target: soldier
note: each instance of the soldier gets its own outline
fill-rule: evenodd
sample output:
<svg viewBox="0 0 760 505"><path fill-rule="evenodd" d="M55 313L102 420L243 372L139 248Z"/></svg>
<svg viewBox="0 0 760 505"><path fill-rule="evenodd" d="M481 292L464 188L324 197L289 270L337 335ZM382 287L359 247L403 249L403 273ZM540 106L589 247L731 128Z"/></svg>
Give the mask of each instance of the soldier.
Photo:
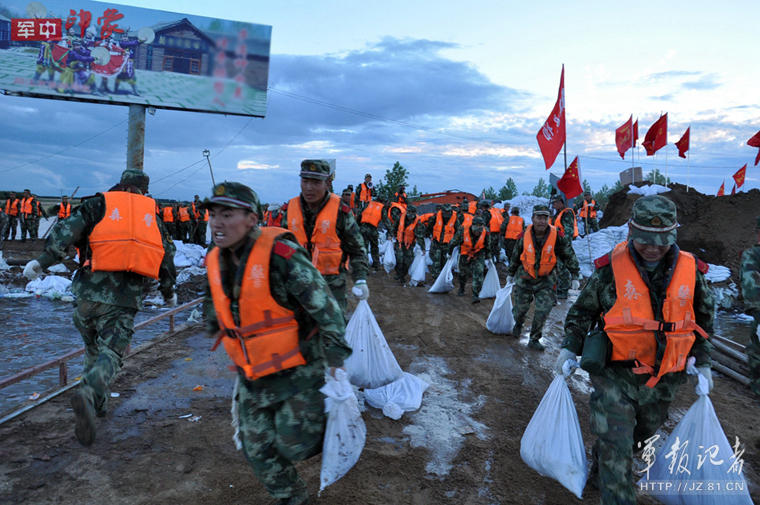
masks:
<svg viewBox="0 0 760 505"><path fill-rule="evenodd" d="M20 201L16 196L16 192L11 191L8 198L5 203L5 213L8 217L8 223L6 228L5 237L6 240L15 240L17 227L18 227L19 216L21 212L21 206Z"/></svg>
<svg viewBox="0 0 760 505"><path fill-rule="evenodd" d="M71 216L71 204L67 195L63 195L61 198L61 202L57 206L53 207L53 212L57 215L58 220L62 220L67 218Z"/></svg>
<svg viewBox="0 0 760 505"><path fill-rule="evenodd" d="M597 218L597 213L598 207L590 192L587 190L584 194L584 199L576 206L576 210L578 210L578 215L584 224L584 236L594 232L600 231Z"/></svg>
<svg viewBox="0 0 760 505"><path fill-rule="evenodd" d="M514 282L513 301L513 314L515 322L513 334L516 338L520 337L525 319L532 301L536 300L528 347L542 352L544 348L540 341L544 324L555 302L554 286L557 278L557 263L562 260L574 277L579 275L579 265L570 241L561 231L549 224L549 208L544 205L536 205L533 209L532 221L514 247L507 271L509 277L507 282ZM577 288L578 280L573 280L573 286Z"/></svg>
<svg viewBox="0 0 760 505"><path fill-rule="evenodd" d="M147 192L149 179L142 170L128 169L122 173L120 183L105 192L84 200L69 218L59 221L52 229L42 254L25 265L24 275L31 280L39 276L43 269L63 260L70 245L79 249L84 267L78 270L72 284L72 290L77 299L73 319L84 340L85 348L84 368L80 385L71 400L76 419L75 436L82 445L90 446L95 438L95 416L105 417L110 385L122 365L122 360L133 335L134 318L142 301L144 286L150 278L159 279L161 293L168 304L176 305L174 286L176 274L170 244L163 240L161 225L155 217L155 202L142 194Z"/></svg>
<svg viewBox="0 0 760 505"><path fill-rule="evenodd" d="M22 242L26 240L27 236L31 239L34 238L34 221L38 211L37 209L36 200L31 194L30 189L25 189L20 204L21 238Z"/></svg>
<svg viewBox="0 0 760 505"><path fill-rule="evenodd" d="M353 210L353 192L351 188L347 187L342 191L341 198L341 202L347 206L348 206L351 211L352 215L356 216Z"/></svg>
<svg viewBox="0 0 760 505"><path fill-rule="evenodd" d="M750 389L760 396L760 339L757 333L760 322L760 216L758 216L756 225L757 243L752 247L744 251L741 258L740 279L742 294L746 313L754 318L753 325L747 348L751 379Z"/></svg>
<svg viewBox="0 0 760 505"><path fill-rule="evenodd" d="M488 225L489 231L489 248L490 254L493 258L494 263L498 262L500 256L499 252L500 248L500 233L501 226L504 220L500 209L492 206L488 209L489 215L489 221Z"/></svg>
<svg viewBox="0 0 760 505"><path fill-rule="evenodd" d="M405 191L405 186L401 184L398 188L398 190L394 195L394 200L399 203L403 205L407 205L407 194Z"/></svg>
<svg viewBox="0 0 760 505"><path fill-rule="evenodd" d="M161 216L165 227L166 233L170 238L170 241L174 239L176 234L176 230L175 215L173 207L170 202L163 207Z"/></svg>
<svg viewBox="0 0 760 505"><path fill-rule="evenodd" d="M233 399L237 422L236 440L257 477L279 504L297 505L307 503L309 499L307 487L298 475L293 463L320 453L325 429L324 396L319 390L324 384L326 371L333 373L352 352L344 340L345 324L342 311L324 279L313 265L307 251L300 247L295 236L283 228L258 226L259 202L255 193L242 183L224 182L214 187L212 196L204 201L211 214L210 224L215 247L207 254L208 286L204 308L208 332L224 345L238 373ZM276 363L269 358L275 351L283 358ZM263 333L260 338L246 338L257 332ZM320 181L326 191L327 180L323 177ZM246 343L244 351L235 337ZM268 345L266 353L257 348Z"/></svg>
<svg viewBox="0 0 760 505"><path fill-rule="evenodd" d="M194 195L194 199L191 205L190 211L192 224L192 228L190 236L190 242L200 245L205 245L205 223L203 220L204 209L201 208L202 204L198 195Z"/></svg>
<svg viewBox="0 0 760 505"><path fill-rule="evenodd" d="M577 220L572 209L566 206L566 199L564 195L558 193L551 202L556 214L553 225L566 236L568 237L571 242L578 236ZM570 272L561 260L557 266L557 270L558 276L557 280L556 293L557 299L561 301L567 299L571 283Z"/></svg>
<svg viewBox="0 0 760 505"><path fill-rule="evenodd" d="M436 279L443 268L447 259L447 254L450 248L450 244L453 239L456 232L456 226L458 219L458 213L453 211L450 204L444 204L441 210L436 211L432 232L430 252L430 257L432 262L431 269L432 278Z"/></svg>
<svg viewBox="0 0 760 505"><path fill-rule="evenodd" d="M602 504L636 505L636 492L633 483L632 463L633 453L641 449L667 418L668 408L679 387L686 379L684 368L688 354L695 357L697 369L706 379L711 390L710 352L711 346L705 338L713 330L714 302L711 290L704 277L708 266L691 254L681 251L676 244L676 205L662 195L644 196L635 201L629 223L629 241L618 244L611 252L595 261L596 270L569 311L565 323L565 336L555 369L559 370L566 361L581 353L591 338L601 343L597 366L590 373L593 390L590 398L591 430L597 437L592 449L592 482L597 478Z"/></svg>
<svg viewBox="0 0 760 505"><path fill-rule="evenodd" d="M361 212L360 219L360 227L365 245L370 251L372 259L372 267L375 271L379 270L381 263L379 254L378 235L378 227L383 218L383 211L384 205L382 200L379 196L376 200L368 202Z"/></svg>
<svg viewBox="0 0 760 505"><path fill-rule="evenodd" d="M462 227L458 228L450 244L449 253L457 246L461 246L458 265L459 275L459 285L458 296L464 296L466 282L472 276L472 304L481 302L479 296L485 275L485 260L488 255L488 232L482 216L479 215L465 221Z"/></svg>
<svg viewBox="0 0 760 505"><path fill-rule="evenodd" d="M301 164L301 194L290 200L284 219L285 224L313 259L317 268L324 277L340 307L344 314L347 306L346 291L346 265L341 260L344 253L349 259L349 265L354 285L352 292L361 300L365 300L370 296L366 280L369 267L367 255L359 227L348 206L341 204L339 196L329 193L331 170L329 163L324 160L303 160Z"/></svg>
<svg viewBox="0 0 760 505"><path fill-rule="evenodd" d="M183 242L187 242L189 241L188 237L191 229L191 221L190 210L188 206L183 202L182 204L178 204L176 208L179 219L178 226L178 232L177 239Z"/></svg>
<svg viewBox="0 0 760 505"><path fill-rule="evenodd" d="M366 208L372 200L373 196L375 196L376 192L373 186L372 179L372 175L368 173L364 177L364 182L358 185L357 188L356 198L357 202L357 207L361 209Z"/></svg>
<svg viewBox="0 0 760 505"><path fill-rule="evenodd" d="M414 259L414 249L415 244L419 245L424 253L425 245L424 237L425 233L424 224L422 224L417 216L417 208L413 205L409 205L406 210L401 216L397 228L395 249L396 263L396 272L395 279L403 284L410 267Z"/></svg>
<svg viewBox="0 0 760 505"><path fill-rule="evenodd" d="M525 227L523 218L519 216L520 210L517 206L511 209L511 215L509 219L505 219L500 230L500 235L503 239L503 245L507 258L511 258L515 244L518 238L523 234Z"/></svg>

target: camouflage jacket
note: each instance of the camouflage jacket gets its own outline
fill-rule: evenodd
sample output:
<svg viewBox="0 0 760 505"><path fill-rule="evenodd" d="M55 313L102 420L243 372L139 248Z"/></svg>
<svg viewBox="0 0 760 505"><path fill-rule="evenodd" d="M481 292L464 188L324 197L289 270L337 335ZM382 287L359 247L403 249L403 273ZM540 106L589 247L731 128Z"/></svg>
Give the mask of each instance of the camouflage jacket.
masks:
<svg viewBox="0 0 760 505"><path fill-rule="evenodd" d="M57 221L46 241L45 248L38 260L43 269L61 261L66 257L68 248L75 245L80 252L80 263L90 257L88 238L95 225L103 219L105 214L105 198L99 193L93 197L86 199L74 210L69 218ZM94 272L87 266L78 269L72 282L72 291L77 298L107 304L138 309L144 294L144 287L152 280L136 273L126 272L110 272L102 271ZM159 287L163 296L168 299L173 295L176 276L176 270L174 264L174 244L166 239L161 220L155 220L162 233L164 254L159 271Z"/></svg>
<svg viewBox="0 0 760 505"><path fill-rule="evenodd" d="M561 221L564 231L565 235L572 241L574 227L575 225L575 219L572 209L569 211L564 213ZM550 224L553 224L556 219L555 215L551 220Z"/></svg>
<svg viewBox="0 0 760 505"><path fill-rule="evenodd" d="M741 289L745 307L745 312L749 315L753 316L756 324L760 324L760 244L757 244L752 247L744 251L741 258L740 279Z"/></svg>
<svg viewBox="0 0 760 505"><path fill-rule="evenodd" d="M312 264L305 249L300 246L290 233L274 242L292 255L288 258L274 252L271 256L269 274L270 292L277 303L293 311L299 325L300 347L307 364L266 376L250 383L249 390L257 390L261 404L267 404L287 398L293 394L295 383L304 387L322 384L327 366L341 366L352 351L344 340L345 322L343 314L324 279ZM235 321L239 325L239 311L238 300L246 263L255 242L261 232L256 226L250 233L247 241L236 250L236 256L240 257L239 266L235 267L229 250L223 250L219 256L220 272L224 291L231 301L231 310ZM207 332L215 335L219 327L208 284L206 280L204 311ZM307 341L307 336L317 326L320 332Z"/></svg>
<svg viewBox="0 0 760 505"><path fill-rule="evenodd" d="M336 232L340 240L343 254L349 258L350 271L353 281L366 279L369 269L369 265L365 246L359 225L347 205L341 203L336 225ZM305 231L309 237L315 225L317 216L330 197L330 193L328 193L316 212L312 211L301 196L301 206L303 214ZM287 228L288 218L286 210L283 217L283 228ZM341 262L341 272L346 268Z"/></svg>
<svg viewBox="0 0 760 505"><path fill-rule="evenodd" d="M556 282L557 276L557 270L556 266L548 275L534 278L527 272L522 264L520 257L523 251L524 235L521 235L517 241L513 250L507 270L507 275L515 277L515 285L521 287L536 287L540 284L544 284L553 286ZM573 276L577 277L580 272L578 261L573 249L571 241L567 236L558 231L555 247L555 254ZM531 228L533 235L533 239L536 251L535 271L538 272L538 264L540 263L542 248L549 235L549 231L540 239L536 238L535 231Z"/></svg>
<svg viewBox="0 0 760 505"><path fill-rule="evenodd" d="M456 246L460 246L460 252L461 250L461 246L464 240L465 227L459 227L448 246L451 252ZM484 248L474 255L473 260L485 259L488 255L489 248L488 247L488 230L484 225L482 232L486 234L486 240ZM480 238L479 234L477 238L472 235L472 231L470 228L470 239L474 245ZM461 254L459 258L462 258Z"/></svg>
<svg viewBox="0 0 760 505"><path fill-rule="evenodd" d="M425 238L427 235L427 229L426 225L422 221L418 221L413 231L414 233L414 241L411 246L411 249L415 249L414 248L415 243L420 246L423 252L425 251ZM397 242L395 247L401 247L401 243ZM398 224L395 228L398 229ZM396 237L396 235L393 236Z"/></svg>
<svg viewBox="0 0 760 505"><path fill-rule="evenodd" d="M603 329L603 315L610 310L617 300L612 265L608 263L596 269L568 312L565 322L565 335L562 346L580 355L585 337L596 328ZM650 297L656 320L663 320L662 310L667 284L673 273L679 249L675 244L667 254L652 271L648 271L633 246L629 245L633 257L645 283L649 286ZM693 306L695 313L696 323L709 334L713 333L714 301L712 291L702 273L697 267ZM695 356L697 366L710 364L710 357L711 344L697 333L691 354ZM658 339L657 360L658 366L665 348L665 339Z"/></svg>

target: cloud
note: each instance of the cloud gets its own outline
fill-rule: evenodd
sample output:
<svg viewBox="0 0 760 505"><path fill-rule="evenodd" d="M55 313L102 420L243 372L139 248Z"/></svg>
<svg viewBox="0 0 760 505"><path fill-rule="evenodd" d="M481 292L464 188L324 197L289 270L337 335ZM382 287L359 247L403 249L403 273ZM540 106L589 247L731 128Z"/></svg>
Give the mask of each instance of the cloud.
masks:
<svg viewBox="0 0 760 505"><path fill-rule="evenodd" d="M673 71L667 71L648 74L641 79L645 81L659 80L663 80L677 78L697 76L702 72L695 71L671 70Z"/></svg>
<svg viewBox="0 0 760 505"><path fill-rule="evenodd" d="M275 169L279 168L279 165L274 165L263 163L257 162L253 160L240 160L237 164L237 170L268 170Z"/></svg>
<svg viewBox="0 0 760 505"><path fill-rule="evenodd" d="M713 74L709 74L707 75L702 75L699 79L682 83L682 87L685 89L694 90L711 90L720 87L721 83L717 81L717 76Z"/></svg>

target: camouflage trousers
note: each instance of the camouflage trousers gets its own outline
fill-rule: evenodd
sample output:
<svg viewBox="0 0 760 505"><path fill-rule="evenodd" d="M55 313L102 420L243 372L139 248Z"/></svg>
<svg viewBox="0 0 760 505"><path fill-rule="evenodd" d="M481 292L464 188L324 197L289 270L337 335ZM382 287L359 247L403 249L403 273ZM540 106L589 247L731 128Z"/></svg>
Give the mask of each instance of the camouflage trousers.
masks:
<svg viewBox="0 0 760 505"><path fill-rule="evenodd" d="M6 228L6 232L5 239L8 240L8 239L13 240L15 239L19 220L18 216L12 216L8 215L8 223Z"/></svg>
<svg viewBox="0 0 760 505"><path fill-rule="evenodd" d="M193 242L197 244L205 246L206 244L206 237L207 223L204 221L200 221L195 224L193 231Z"/></svg>
<svg viewBox="0 0 760 505"><path fill-rule="evenodd" d="M190 227L189 228L190 222L180 222L176 223L175 230L175 239L183 242L187 242L187 238Z"/></svg>
<svg viewBox="0 0 760 505"><path fill-rule="evenodd" d="M447 244L442 244L436 240L432 240L430 248L430 258L433 264L430 266L431 278L436 281L447 260L449 245Z"/></svg>
<svg viewBox="0 0 760 505"><path fill-rule="evenodd" d="M583 218L579 218L579 221L582 221L584 224L584 236L590 234L588 233L593 233L599 231L599 227L597 218L589 218L587 219Z"/></svg>
<svg viewBox="0 0 760 505"><path fill-rule="evenodd" d="M630 368L606 367L601 375L590 375L594 389L590 397L591 429L597 438L591 451L598 464L598 483L602 505L636 505L636 493L632 466L634 454L645 447L647 439L652 436L668 417L668 409L681 383L685 382L685 373L668 374L653 388L646 386L645 382L648 376L636 376Z"/></svg>
<svg viewBox="0 0 760 505"><path fill-rule="evenodd" d="M756 321L752 328L752 332L750 336L750 341L746 348L750 375L750 388L755 394L760 395L760 341L756 334L758 324Z"/></svg>
<svg viewBox="0 0 760 505"><path fill-rule="evenodd" d="M35 216L33 219L32 231L32 235L31 238L36 239L40 238L39 237L39 229L41 220L41 216Z"/></svg>
<svg viewBox="0 0 760 505"><path fill-rule="evenodd" d="M241 379L237 400L240 436L244 454L257 477L274 498L287 498L305 491L306 485L298 475L293 462L304 460L321 452L326 422L326 416L324 412L324 395L315 387L298 392L283 401L263 406L255 401L255 396L246 388L249 382Z"/></svg>
<svg viewBox="0 0 760 505"><path fill-rule="evenodd" d="M404 281L414 259L414 243L408 248L396 243L395 247L396 265L395 269L396 273L396 279Z"/></svg>
<svg viewBox="0 0 760 505"><path fill-rule="evenodd" d="M563 261L557 259L556 269L557 273L557 297L562 299L567 298L568 294L571 284L571 275L569 271L566 267Z"/></svg>
<svg viewBox="0 0 760 505"><path fill-rule="evenodd" d="M459 273L459 292L464 294L466 281L472 276L472 292L473 298L477 298L482 288L486 271L485 264L485 256L481 253L471 259L466 256L460 256L458 265Z"/></svg>
<svg viewBox="0 0 760 505"><path fill-rule="evenodd" d="M110 386L121 367L124 354L131 341L134 331L134 319L137 309L89 301L77 300L73 320L83 339L85 347L84 366L81 382L84 388L90 390L96 411L100 414L106 413Z"/></svg>
<svg viewBox="0 0 760 505"><path fill-rule="evenodd" d="M164 228L165 228L170 240L174 240L177 232L176 231L176 227L177 223L171 222L165 222L164 224Z"/></svg>
<svg viewBox="0 0 760 505"><path fill-rule="evenodd" d="M21 223L21 239L24 240L28 237L29 239L34 238L35 230L34 221L35 223L35 217L30 215L29 216L25 216L20 219Z"/></svg>
<svg viewBox="0 0 760 505"><path fill-rule="evenodd" d="M343 313L346 318L347 302L346 272L335 275L325 275L323 276L331 291L331 293L338 303Z"/></svg>
<svg viewBox="0 0 760 505"><path fill-rule="evenodd" d="M372 267L378 270L381 266L381 262L379 252L378 240L379 240L377 227L367 223L361 223L361 233L372 257Z"/></svg>
<svg viewBox="0 0 760 505"><path fill-rule="evenodd" d="M509 259L511 259L512 253L515 245L517 241L516 239L504 239L504 247L506 254Z"/></svg>
<svg viewBox="0 0 760 505"><path fill-rule="evenodd" d="M512 310L516 327L522 328L529 310L532 302L535 300L534 312L530 332L530 340L537 341L542 337L543 326L555 303L555 295L552 283L547 279L541 279L537 283L532 285L521 282L517 282L513 290L513 306Z"/></svg>
<svg viewBox="0 0 760 505"><path fill-rule="evenodd" d="M500 240L499 233L497 232L495 233L490 233L488 237L488 242L489 246L490 256L495 257L498 263L500 248Z"/></svg>

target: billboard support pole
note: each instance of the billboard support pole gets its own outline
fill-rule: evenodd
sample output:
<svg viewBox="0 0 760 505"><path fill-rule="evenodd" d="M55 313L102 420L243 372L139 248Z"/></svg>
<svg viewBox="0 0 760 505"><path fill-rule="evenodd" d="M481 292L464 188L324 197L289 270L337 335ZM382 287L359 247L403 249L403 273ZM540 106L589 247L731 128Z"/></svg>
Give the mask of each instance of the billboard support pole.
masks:
<svg viewBox="0 0 760 505"><path fill-rule="evenodd" d="M128 126L127 153L127 169L131 168L136 169L143 170L144 162L145 117L146 106L137 104L130 104L128 116L129 117Z"/></svg>

